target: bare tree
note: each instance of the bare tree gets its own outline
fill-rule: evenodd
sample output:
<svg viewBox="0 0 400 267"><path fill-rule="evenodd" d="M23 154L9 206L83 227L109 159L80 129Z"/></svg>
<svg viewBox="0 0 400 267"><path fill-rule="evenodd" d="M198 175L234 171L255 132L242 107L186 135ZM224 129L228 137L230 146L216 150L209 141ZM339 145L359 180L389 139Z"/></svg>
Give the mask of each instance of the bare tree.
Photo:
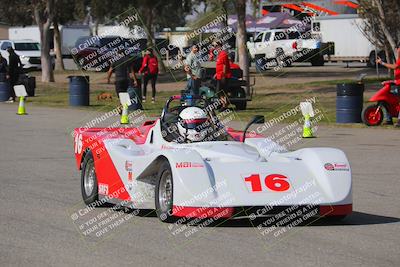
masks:
<svg viewBox="0 0 400 267"><path fill-rule="evenodd" d="M359 0L359 6L360 4L359 12L360 16L365 20L365 25L363 31L366 37L380 49L389 51L393 54L395 54L395 49L396 41L400 40L400 19L400 5L398 0Z"/></svg>
<svg viewBox="0 0 400 267"><path fill-rule="evenodd" d="M50 41L51 37L50 32L50 27L52 24L54 19L55 9L54 0L31 0L34 7L34 16L40 32L41 48L41 57L42 79L43 82L54 82L54 76L51 56L50 55Z"/></svg>
<svg viewBox="0 0 400 267"><path fill-rule="evenodd" d="M56 59L55 62L55 70L65 70L62 56L61 39L61 35L59 29L59 25L57 20L55 20L53 24L54 28L54 47Z"/></svg>
<svg viewBox="0 0 400 267"><path fill-rule="evenodd" d="M249 60L247 48L246 44L247 40L246 27L246 0L237 0L236 3L236 9L238 18L237 31L236 39L238 55L239 55L239 64L243 71L243 75L248 82L249 80Z"/></svg>

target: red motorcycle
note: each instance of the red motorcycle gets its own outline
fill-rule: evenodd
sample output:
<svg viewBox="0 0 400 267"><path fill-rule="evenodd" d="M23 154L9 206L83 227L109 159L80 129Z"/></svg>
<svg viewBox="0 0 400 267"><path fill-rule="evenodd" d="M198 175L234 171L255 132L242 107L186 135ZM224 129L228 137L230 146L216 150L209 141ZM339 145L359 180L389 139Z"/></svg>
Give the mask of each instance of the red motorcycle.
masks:
<svg viewBox="0 0 400 267"><path fill-rule="evenodd" d="M383 109L385 109L391 117L397 117L400 111L400 85L396 86L395 81L386 81L382 83L384 86L369 99L370 102L376 102L376 104L370 105L365 108L362 113L362 119L365 124L369 126L377 126L381 124L384 117L384 113Z"/></svg>

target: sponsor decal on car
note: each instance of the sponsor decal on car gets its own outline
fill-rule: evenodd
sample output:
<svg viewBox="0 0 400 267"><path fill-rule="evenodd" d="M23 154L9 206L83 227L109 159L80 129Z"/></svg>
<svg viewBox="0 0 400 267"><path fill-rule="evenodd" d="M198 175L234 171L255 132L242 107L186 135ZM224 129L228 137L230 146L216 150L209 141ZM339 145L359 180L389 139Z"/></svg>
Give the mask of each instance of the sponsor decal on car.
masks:
<svg viewBox="0 0 400 267"><path fill-rule="evenodd" d="M176 163L176 168L203 168L204 166L204 165L200 163L190 162L178 162L180 163Z"/></svg>
<svg viewBox="0 0 400 267"><path fill-rule="evenodd" d="M325 169L329 171L349 171L350 169L348 164L346 163L325 163L324 166Z"/></svg>
<svg viewBox="0 0 400 267"><path fill-rule="evenodd" d="M108 195L108 186L107 184L99 183L98 188L98 193L104 195Z"/></svg>
<svg viewBox="0 0 400 267"><path fill-rule="evenodd" d="M125 161L125 170L129 172L133 171L132 170L132 168L133 164L132 161L127 161L129 160Z"/></svg>

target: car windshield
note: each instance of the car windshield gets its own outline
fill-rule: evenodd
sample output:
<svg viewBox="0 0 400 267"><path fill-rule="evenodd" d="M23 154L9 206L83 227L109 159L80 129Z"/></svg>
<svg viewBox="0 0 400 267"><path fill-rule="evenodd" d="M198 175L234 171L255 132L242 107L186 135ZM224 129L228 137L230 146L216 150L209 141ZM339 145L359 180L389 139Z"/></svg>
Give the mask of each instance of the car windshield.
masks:
<svg viewBox="0 0 400 267"><path fill-rule="evenodd" d="M39 43L33 43L27 42L25 43L15 43L15 50L20 51L36 51L40 50L40 46Z"/></svg>
<svg viewBox="0 0 400 267"><path fill-rule="evenodd" d="M185 143L189 143L193 142L179 133L178 126L180 122L179 115L185 108L194 106L202 109L208 115L208 119L196 125L196 131L207 132L202 140L196 142L217 141L234 141L234 139L227 131L222 122L232 114L224 114L224 112L218 113L218 115L215 114L215 109L213 103L209 103L201 98L201 100L197 100L189 105L183 101L173 101L167 104L164 109L164 113L162 117L161 124L164 139L169 142Z"/></svg>

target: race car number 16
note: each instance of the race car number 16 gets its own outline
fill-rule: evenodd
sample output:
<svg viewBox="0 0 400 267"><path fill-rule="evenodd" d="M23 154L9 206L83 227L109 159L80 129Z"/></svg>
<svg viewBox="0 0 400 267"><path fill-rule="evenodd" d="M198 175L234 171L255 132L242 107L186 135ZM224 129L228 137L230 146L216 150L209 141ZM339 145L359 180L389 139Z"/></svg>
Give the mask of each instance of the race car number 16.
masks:
<svg viewBox="0 0 400 267"><path fill-rule="evenodd" d="M75 153L80 154L82 151L82 145L83 147L82 140L82 134L76 134L74 140L75 145L74 146Z"/></svg>
<svg viewBox="0 0 400 267"><path fill-rule="evenodd" d="M290 188L290 184L287 180L289 178L285 176L280 174L269 174L271 175L267 175L264 179L264 183L267 188L269 190L281 192L286 191ZM263 187L261 181L260 175L258 174L252 174L251 176L247 177L245 177L245 182L246 182L250 183L252 192L261 192L263 191Z"/></svg>

